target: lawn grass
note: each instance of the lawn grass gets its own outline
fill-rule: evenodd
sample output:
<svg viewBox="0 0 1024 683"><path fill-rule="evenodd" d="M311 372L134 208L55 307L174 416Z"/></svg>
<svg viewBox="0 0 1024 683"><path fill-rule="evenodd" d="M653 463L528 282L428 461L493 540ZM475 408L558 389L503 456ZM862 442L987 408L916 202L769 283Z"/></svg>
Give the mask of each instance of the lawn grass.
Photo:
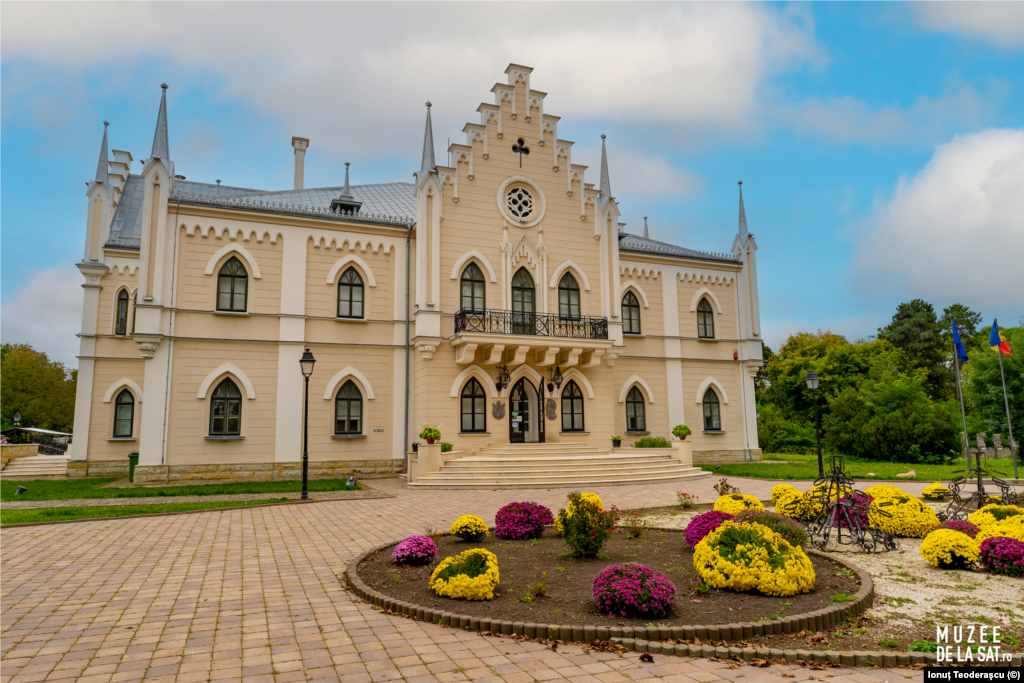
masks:
<svg viewBox="0 0 1024 683"><path fill-rule="evenodd" d="M246 482L214 484L200 484L176 486L118 488L101 488L116 480L111 478L88 479L7 481L0 482L0 501L31 500L61 500L93 498L123 498L169 496L192 496L296 492L301 491L301 481ZM320 479L308 481L308 491L340 491L361 489L362 485L348 486L345 479ZM16 497L15 492L19 485L29 489Z"/></svg>
<svg viewBox="0 0 1024 683"><path fill-rule="evenodd" d="M64 521L76 519L101 518L110 518L144 514L176 512L217 508L239 507L281 502L289 500L285 498L248 501L208 502L145 505L77 507L27 509L0 509L0 525L41 522Z"/></svg>
<svg viewBox="0 0 1024 683"><path fill-rule="evenodd" d="M787 460L783 463L755 463L723 464L720 471L716 471L714 466L707 465L701 466L704 470L725 476L736 476L782 480L813 480L818 477L817 455L769 454L761 456L767 460ZM933 465L879 462L875 461L846 461L847 472L855 479L862 481L880 480L897 480L895 475L912 469L916 471L917 477L907 481L948 481L957 476L965 476L965 473L953 473L957 470L966 470L966 461L962 458L958 458L945 465ZM1012 476L1012 462L997 468ZM824 463L827 472L829 462L826 455ZM866 475L870 472L875 473L873 477Z"/></svg>

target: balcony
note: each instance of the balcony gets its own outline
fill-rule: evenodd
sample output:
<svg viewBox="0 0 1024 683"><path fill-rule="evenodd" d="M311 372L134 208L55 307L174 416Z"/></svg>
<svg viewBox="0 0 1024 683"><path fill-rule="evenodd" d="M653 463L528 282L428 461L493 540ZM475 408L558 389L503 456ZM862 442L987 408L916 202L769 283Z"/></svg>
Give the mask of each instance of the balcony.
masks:
<svg viewBox="0 0 1024 683"><path fill-rule="evenodd" d="M616 356L612 352L612 342L609 338L608 321L602 317L583 316L567 320L552 314L521 313L505 310L474 311L464 309L455 314L455 335L451 341L457 363L461 365L476 363L489 367L503 362L513 368L526 362L539 368L559 364L562 368L577 367L595 367L603 361L611 367Z"/></svg>
<svg viewBox="0 0 1024 683"><path fill-rule="evenodd" d="M608 321L605 317L582 316L570 319L551 314L529 313L522 313L505 310L496 310L474 311L463 309L455 314L455 334L469 334L532 336L565 339L594 340L608 340Z"/></svg>

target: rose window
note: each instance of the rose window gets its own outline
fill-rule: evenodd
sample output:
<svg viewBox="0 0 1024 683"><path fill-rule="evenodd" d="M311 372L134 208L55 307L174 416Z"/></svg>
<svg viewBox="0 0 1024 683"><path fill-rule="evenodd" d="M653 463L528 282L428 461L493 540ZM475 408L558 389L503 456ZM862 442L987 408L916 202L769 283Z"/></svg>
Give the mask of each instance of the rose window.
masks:
<svg viewBox="0 0 1024 683"><path fill-rule="evenodd" d="M533 212L535 208L535 201L533 196L526 188L520 187L515 187L508 191L506 198L506 206L510 213L521 220L526 220Z"/></svg>

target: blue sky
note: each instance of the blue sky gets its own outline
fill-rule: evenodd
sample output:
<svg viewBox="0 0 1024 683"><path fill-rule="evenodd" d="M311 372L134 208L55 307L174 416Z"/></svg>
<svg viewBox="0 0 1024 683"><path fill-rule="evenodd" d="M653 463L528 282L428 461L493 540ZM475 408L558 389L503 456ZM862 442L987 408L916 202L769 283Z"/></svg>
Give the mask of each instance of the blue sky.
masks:
<svg viewBox="0 0 1024 683"><path fill-rule="evenodd" d="M857 339L887 322L899 301L920 297L941 308L956 301L1015 325L1024 309L1024 3L940 3L662 4L444 4L74 4L55 14L48 5L4 3L0 39L2 138L0 177L0 335L5 343L28 343L73 366L80 323L81 277L73 264L81 258L85 218L84 183L94 175L104 119L110 120L110 147L148 157L162 80L169 83L170 146L177 170L191 179L267 189L291 187L293 134L312 139L306 162L306 186L340 185L345 161L353 162L353 183L408 180L418 164L425 100L432 100L437 148L456 141L510 61L535 67L531 86L549 93L544 111L560 116L559 137L575 141L572 161L598 167L600 133L607 133L612 185L629 231L641 232L647 214L653 237L693 248L726 251L737 229L737 181L742 179L749 225L757 240L763 328L772 348L800 329L829 329Z"/></svg>

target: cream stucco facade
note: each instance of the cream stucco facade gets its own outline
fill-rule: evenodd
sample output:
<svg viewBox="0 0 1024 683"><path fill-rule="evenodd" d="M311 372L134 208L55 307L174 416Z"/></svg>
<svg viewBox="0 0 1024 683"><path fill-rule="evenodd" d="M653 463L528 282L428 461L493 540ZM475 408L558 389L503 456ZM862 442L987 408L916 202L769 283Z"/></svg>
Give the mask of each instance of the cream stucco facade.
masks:
<svg viewBox="0 0 1024 683"><path fill-rule="evenodd" d="M623 436L625 449L644 435L669 437L673 424L689 424L695 462L759 459L753 378L762 363L754 237L748 234L741 206L740 228L729 253L710 255L622 232L606 156L592 184L586 167L572 162L572 143L558 138L559 117L544 113L545 93L530 89L531 69L513 64L465 129L465 143L450 144L451 167L435 165L429 107L421 168L410 182L349 186L303 189L303 158L310 141L295 137L295 189L271 192L188 181L176 173L168 146L166 96L161 101L153 149L138 174L130 173L132 155L115 149L109 162L106 131L95 182L90 183L82 270L85 284L72 474L120 472L130 451L140 451L139 476L154 479L295 477L302 450L303 379L298 361L306 347L317 359L309 384L309 457L315 476L402 470L420 424L441 425L442 439L465 455L485 445L530 442L589 444L608 450L611 436Z"/></svg>

